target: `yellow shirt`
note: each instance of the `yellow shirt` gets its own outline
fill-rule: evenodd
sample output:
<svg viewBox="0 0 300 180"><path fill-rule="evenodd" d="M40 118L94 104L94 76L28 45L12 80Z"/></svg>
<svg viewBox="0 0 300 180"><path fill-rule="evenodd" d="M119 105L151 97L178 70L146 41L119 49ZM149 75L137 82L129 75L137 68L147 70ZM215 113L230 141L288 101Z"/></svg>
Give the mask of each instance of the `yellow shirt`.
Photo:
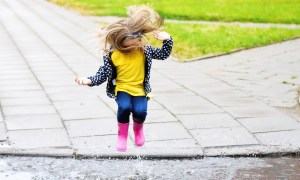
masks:
<svg viewBox="0 0 300 180"><path fill-rule="evenodd" d="M124 54L117 50L114 50L111 57L113 63L116 68L117 74L116 83L115 94L116 96L118 91L123 91L128 93L133 96L145 96L144 84L145 70L145 57L143 51L139 50L137 50L127 54Z"/></svg>

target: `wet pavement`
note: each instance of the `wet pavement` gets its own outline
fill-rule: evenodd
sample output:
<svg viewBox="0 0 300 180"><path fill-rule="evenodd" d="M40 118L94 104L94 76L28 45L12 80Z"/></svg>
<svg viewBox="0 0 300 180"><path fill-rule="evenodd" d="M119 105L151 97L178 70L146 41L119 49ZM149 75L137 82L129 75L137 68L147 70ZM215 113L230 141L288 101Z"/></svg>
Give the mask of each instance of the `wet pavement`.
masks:
<svg viewBox="0 0 300 180"><path fill-rule="evenodd" d="M205 180L220 179L228 180L235 179L290 179L292 180L300 178L300 159L288 157L274 158L212 158L176 160L147 160L138 158L134 159L113 160L105 159L87 159L55 158L33 157L12 157L2 156L0 159L0 179L13 180L19 179L26 180L36 179L34 180L58 179L62 180L67 179L89 180L104 179L145 179L201 179Z"/></svg>
<svg viewBox="0 0 300 180"><path fill-rule="evenodd" d="M211 59L183 64L169 59L163 62L154 60L151 78L154 97L149 102L149 115L145 125L146 145L139 149L132 144L132 129L131 127L127 153L119 153L115 151L116 136L117 132L115 116L116 112L116 103L105 95L105 85L93 88L77 86L74 81L75 75L88 76L94 74L102 62L97 50L96 32L99 26L92 18L82 16L43 0L21 0L17 1L1 0L0 5L0 144L0 154L24 155L108 157L128 156L159 157L192 157L234 155L283 154L299 152L300 148L299 88L300 84L300 61L299 57L300 39L293 40L264 47L257 48Z"/></svg>

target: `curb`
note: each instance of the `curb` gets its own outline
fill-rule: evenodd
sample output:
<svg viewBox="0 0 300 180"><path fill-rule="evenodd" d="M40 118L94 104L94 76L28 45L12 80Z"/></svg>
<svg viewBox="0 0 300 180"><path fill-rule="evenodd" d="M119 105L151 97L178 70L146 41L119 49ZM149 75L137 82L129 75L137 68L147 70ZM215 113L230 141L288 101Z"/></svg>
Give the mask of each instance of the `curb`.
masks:
<svg viewBox="0 0 300 180"><path fill-rule="evenodd" d="M9 148L0 148L0 155L25 156L38 157L61 158L89 159L95 158L98 159L144 159L148 160L155 159L197 159L207 157L271 157L294 156L300 156L300 147L284 146L273 146L253 145L255 146L233 147L228 147L206 148L203 153L200 148L190 149L160 149L152 150L148 149L145 151L138 148L138 149L132 151L122 152L118 152L113 149L109 149L97 151L91 149L87 149L77 150L65 148L60 149L56 148L23 149Z"/></svg>
<svg viewBox="0 0 300 180"><path fill-rule="evenodd" d="M176 150L165 149L158 151L147 149L147 151L143 151L138 149L136 150L124 152L118 152L114 149L107 149L99 151L96 151L92 149L85 149L79 150L63 148L62 149L54 148L50 148L28 149L4 148L0 149L0 155L24 156L41 157L64 158L74 158L78 159L89 158L112 159L140 159L138 158L145 159L194 159L204 157L202 150L198 148L192 149L174 149Z"/></svg>

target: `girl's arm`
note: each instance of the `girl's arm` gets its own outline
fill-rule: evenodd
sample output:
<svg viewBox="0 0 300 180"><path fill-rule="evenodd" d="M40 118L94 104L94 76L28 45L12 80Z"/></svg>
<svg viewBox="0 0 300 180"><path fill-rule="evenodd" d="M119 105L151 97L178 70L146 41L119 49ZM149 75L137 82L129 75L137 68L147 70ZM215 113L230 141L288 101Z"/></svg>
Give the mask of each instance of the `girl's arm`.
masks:
<svg viewBox="0 0 300 180"><path fill-rule="evenodd" d="M152 47L152 58L155 59L163 60L169 57L171 53L173 45L173 41L170 35L166 32L155 32L154 35L155 38L159 40L163 41L163 43L162 48L156 48Z"/></svg>
<svg viewBox="0 0 300 180"><path fill-rule="evenodd" d="M80 85L87 85L92 86L99 85L106 81L107 77L104 70L104 66L100 66L99 70L97 71L96 75L88 77L79 77L81 76L76 77L75 81Z"/></svg>
<svg viewBox="0 0 300 180"><path fill-rule="evenodd" d="M100 85L106 81L108 77L109 70L110 64L109 66L109 61L107 56L105 56L103 57L104 61L104 65L100 67L96 74L94 76L86 77L76 77L75 81L80 85L87 85L91 86Z"/></svg>
<svg viewBox="0 0 300 180"><path fill-rule="evenodd" d="M97 71L96 75L88 77L86 78L89 79L91 81L91 85L90 83L89 86L93 86L97 85L97 86L102 84L103 83L107 80L107 75L105 70L105 66L100 66L99 70Z"/></svg>

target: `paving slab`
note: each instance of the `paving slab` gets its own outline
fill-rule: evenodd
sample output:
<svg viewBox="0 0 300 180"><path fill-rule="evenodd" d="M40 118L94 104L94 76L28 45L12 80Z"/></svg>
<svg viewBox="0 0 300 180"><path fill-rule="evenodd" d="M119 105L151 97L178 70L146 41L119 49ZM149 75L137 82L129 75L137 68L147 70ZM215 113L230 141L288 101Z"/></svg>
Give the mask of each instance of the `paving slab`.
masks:
<svg viewBox="0 0 300 180"><path fill-rule="evenodd" d="M275 132L261 133L255 134L255 136L262 144L267 145L272 145L280 147L280 146L292 148L300 148L300 143L299 139L300 135L300 130L291 130L289 131L279 131Z"/></svg>
<svg viewBox="0 0 300 180"><path fill-rule="evenodd" d="M73 148L78 149L99 149L114 148L117 141L117 134L112 135L95 136L81 137L77 137L71 138L72 146ZM127 144L130 145L130 143Z"/></svg>
<svg viewBox="0 0 300 180"><path fill-rule="evenodd" d="M174 81L168 78L161 77L159 78L158 76L159 80L160 81L155 81L151 82L151 85L158 90L163 90L167 89L165 88L166 86L169 90L171 89L175 92L172 92L176 94L175 88L176 89L182 89L182 86L178 84Z"/></svg>
<svg viewBox="0 0 300 180"><path fill-rule="evenodd" d="M103 108L93 107L95 108L82 108L61 110L58 110L58 112L64 121L71 120L77 120L99 118L115 117L115 115L110 108L107 107Z"/></svg>
<svg viewBox="0 0 300 180"><path fill-rule="evenodd" d="M223 89L222 90L216 89L212 89L214 90L210 90L205 92L204 93L201 89L200 92L196 90L194 91L197 92L202 96L209 99L214 98L220 97L221 98L234 98L249 97L249 95L238 90L234 90L230 89L229 90Z"/></svg>
<svg viewBox="0 0 300 180"><path fill-rule="evenodd" d="M95 96L91 94L87 94L83 92L77 92L61 91L61 92L53 94L49 94L49 97L52 101L57 102L73 101L76 100L94 100L95 98ZM46 90L47 91L48 87Z"/></svg>
<svg viewBox="0 0 300 180"><path fill-rule="evenodd" d="M2 111L0 109L0 122L4 122L3 121Z"/></svg>
<svg viewBox="0 0 300 180"><path fill-rule="evenodd" d="M223 112L223 110L199 96L177 96L167 97L161 96L163 97L156 97L155 100L162 104L167 108L174 114L187 114L206 113L216 113Z"/></svg>
<svg viewBox="0 0 300 180"><path fill-rule="evenodd" d="M268 117L276 115L282 115L279 111L273 108L266 106L254 106L256 107L251 106L247 107L244 106L240 107L224 107L225 112L226 111L234 117L237 118L249 118L254 117L252 118L259 117Z"/></svg>
<svg viewBox="0 0 300 180"><path fill-rule="evenodd" d="M169 122L165 123L161 123L149 124L145 125L145 131L144 129L145 137L145 141L151 141L166 140L185 139L190 139L191 137L190 135L180 123L176 122Z"/></svg>
<svg viewBox="0 0 300 180"><path fill-rule="evenodd" d="M148 100L148 109L151 110L160 110L164 109L164 107L152 98L149 102Z"/></svg>
<svg viewBox="0 0 300 180"><path fill-rule="evenodd" d="M7 139L6 130L4 122L0 122L0 142L6 141Z"/></svg>
<svg viewBox="0 0 300 180"><path fill-rule="evenodd" d="M291 130L300 129L300 123L298 122L294 119L290 117L284 116L273 116L273 117L253 118L248 118L238 119L238 121L252 133L256 133L280 131Z"/></svg>
<svg viewBox="0 0 300 180"><path fill-rule="evenodd" d="M201 146L202 147L210 147L229 146L248 145L259 144L259 142L253 137L251 133L248 132L245 128L241 127L232 127L228 128L222 128L202 129L190 130L191 134L194 136Z"/></svg>
<svg viewBox="0 0 300 180"><path fill-rule="evenodd" d="M4 86L3 89L2 87L0 91L20 91L18 90L23 91L29 91L42 90L42 88L39 84L25 85L19 85L17 84L13 86ZM24 75L19 75L22 76Z"/></svg>
<svg viewBox="0 0 300 180"><path fill-rule="evenodd" d="M70 137L78 137L87 136L104 135L108 135L117 134L117 123L115 119L113 118L104 118L102 119L88 119L84 120L68 121L65 122L66 128Z"/></svg>
<svg viewBox="0 0 300 180"><path fill-rule="evenodd" d="M40 130L24 130L12 131L8 131L8 135L10 140L10 144L12 148L29 149L39 148L52 147L60 148L69 147L70 145L69 139L67 134L65 130L63 129L44 129Z"/></svg>
<svg viewBox="0 0 300 180"><path fill-rule="evenodd" d="M62 128L63 128L63 125L60 117L56 114L41 114L39 115L14 115L6 116L5 118L7 129L8 130L16 130L43 129Z"/></svg>
<svg viewBox="0 0 300 180"><path fill-rule="evenodd" d="M169 122L177 122L178 120L174 115L167 110L161 110L149 109L148 112L147 118L145 122L146 123L152 123Z"/></svg>
<svg viewBox="0 0 300 180"><path fill-rule="evenodd" d="M30 98L34 97L37 98L41 98L45 97L46 93L42 90L36 90L34 91L10 91L0 92L0 97L1 99L10 98Z"/></svg>
<svg viewBox="0 0 300 180"><path fill-rule="evenodd" d="M72 101L57 101L53 102L54 106L59 110L71 110L88 109L97 109L101 110L102 109L107 108L106 104L98 100L96 96L94 94L94 98L90 100L86 99L74 100L74 97Z"/></svg>
<svg viewBox="0 0 300 180"><path fill-rule="evenodd" d="M200 129L213 128L232 127L240 127L241 125L232 117L226 113L215 113L211 114L201 114L181 115L177 115L178 119L182 122L185 127L190 130L191 129Z"/></svg>
<svg viewBox="0 0 300 180"><path fill-rule="evenodd" d="M192 139L184 139L172 140L168 140L150 141L145 144L146 149L147 147L150 148L178 148L185 149L198 148L200 149L198 142L191 138Z"/></svg>
<svg viewBox="0 0 300 180"><path fill-rule="evenodd" d="M12 74L8 76L0 76L0 79L3 80L9 80L14 81L30 78L34 78L34 76L30 73L26 74L22 74L22 76L16 74ZM1 94L3 92L1 91L0 91ZM2 91L5 92L7 91ZM5 66L4 64L3 66Z"/></svg>
<svg viewBox="0 0 300 180"><path fill-rule="evenodd" d="M4 106L18 106L35 105L50 105L51 103L48 97L44 96L46 97L41 97L35 98L37 97L27 98L3 98L1 101L1 105Z"/></svg>
<svg viewBox="0 0 300 180"><path fill-rule="evenodd" d="M194 95L196 94L187 89L183 88L178 88L176 89L172 87L168 87L170 88L165 88L162 90L157 89L153 94L155 96L165 96L163 97L170 96L181 96L190 95Z"/></svg>
<svg viewBox="0 0 300 180"><path fill-rule="evenodd" d="M55 108L51 105L29 105L27 106L9 106L3 107L3 112L5 116L14 115L23 115L40 114L51 114L56 113L56 112Z"/></svg>
<svg viewBox="0 0 300 180"><path fill-rule="evenodd" d="M257 100L252 98L242 97L214 97L210 98L211 101L221 107L241 107L246 106L251 107L256 106L260 106L264 105L263 103Z"/></svg>
<svg viewBox="0 0 300 180"><path fill-rule="evenodd" d="M25 79L25 78L20 81L18 81L18 84L21 85L33 85L37 84L37 83L36 79L32 78L27 78ZM2 80L2 83L9 86L13 86L17 84L16 83L15 81L7 80L3 79L5 80ZM26 68L28 68L27 66ZM17 67L16 69L18 69Z"/></svg>

